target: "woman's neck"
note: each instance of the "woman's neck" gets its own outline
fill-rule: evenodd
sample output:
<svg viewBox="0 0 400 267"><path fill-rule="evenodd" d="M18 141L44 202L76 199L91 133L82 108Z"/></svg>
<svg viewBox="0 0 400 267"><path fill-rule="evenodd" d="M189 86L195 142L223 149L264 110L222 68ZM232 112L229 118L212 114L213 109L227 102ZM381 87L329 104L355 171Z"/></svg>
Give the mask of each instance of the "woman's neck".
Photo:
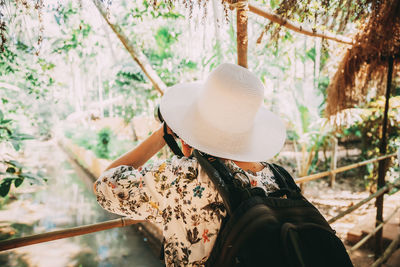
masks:
<svg viewBox="0 0 400 267"><path fill-rule="evenodd" d="M234 163L242 169L246 171L250 171L255 173L256 172L261 171L264 167L261 163L257 162L249 162L233 161Z"/></svg>

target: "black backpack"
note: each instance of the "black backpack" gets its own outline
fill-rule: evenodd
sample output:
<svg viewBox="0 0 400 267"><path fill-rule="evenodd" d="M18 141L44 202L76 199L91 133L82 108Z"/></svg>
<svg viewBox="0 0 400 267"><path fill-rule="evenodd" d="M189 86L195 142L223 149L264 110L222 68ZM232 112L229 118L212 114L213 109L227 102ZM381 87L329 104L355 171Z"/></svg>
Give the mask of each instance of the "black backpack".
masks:
<svg viewBox="0 0 400 267"><path fill-rule="evenodd" d="M228 214L223 221L212 251L205 266L239 266L256 267L260 266L281 267L296 267L300 266L313 267L342 267L353 266L344 246L328 223L316 208L302 196L301 192L294 180L286 170L277 164L268 164L274 175L280 190L266 196L264 189L256 187L243 187L239 180L233 178L229 170L219 159L194 150L194 155L213 182L223 199Z"/></svg>

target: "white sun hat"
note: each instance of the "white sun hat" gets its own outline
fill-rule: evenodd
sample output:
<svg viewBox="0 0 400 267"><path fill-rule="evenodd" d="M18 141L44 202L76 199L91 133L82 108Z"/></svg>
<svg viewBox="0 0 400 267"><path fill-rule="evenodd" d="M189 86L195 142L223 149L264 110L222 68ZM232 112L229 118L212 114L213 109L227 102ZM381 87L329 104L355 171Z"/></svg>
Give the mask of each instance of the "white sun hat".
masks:
<svg viewBox="0 0 400 267"><path fill-rule="evenodd" d="M225 63L220 65L210 73L205 82L182 83L170 87L161 99L160 108L161 115L169 127L187 144L201 151L217 157L240 161L251 162L264 161L270 159L282 149L286 136L286 131L283 121L275 114L267 110L263 104L264 87L260 79L247 69L234 64Z"/></svg>

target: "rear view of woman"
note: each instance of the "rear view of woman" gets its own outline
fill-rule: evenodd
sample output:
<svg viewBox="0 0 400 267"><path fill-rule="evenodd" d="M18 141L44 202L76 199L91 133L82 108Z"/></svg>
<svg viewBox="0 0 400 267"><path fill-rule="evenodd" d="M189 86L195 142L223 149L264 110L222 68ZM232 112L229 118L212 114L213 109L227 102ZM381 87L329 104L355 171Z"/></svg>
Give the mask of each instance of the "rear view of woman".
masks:
<svg viewBox="0 0 400 267"><path fill-rule="evenodd" d="M241 184L263 189L267 195L280 189L269 166L263 163L279 152L285 141L285 128L281 120L263 106L264 87L261 81L247 69L233 64L222 64L210 73L205 82L181 83L170 88L161 99L160 110L165 123L138 146L113 162L95 183L95 190L99 204L108 211L140 221L148 221L157 225L163 232L165 238L164 249L166 266L203 266L213 247L223 219L226 215L226 209L223 200L212 182L195 157L191 156L193 148L221 159ZM166 144L164 137L166 133L181 141L184 157L175 156L170 159L150 164L144 164Z"/></svg>

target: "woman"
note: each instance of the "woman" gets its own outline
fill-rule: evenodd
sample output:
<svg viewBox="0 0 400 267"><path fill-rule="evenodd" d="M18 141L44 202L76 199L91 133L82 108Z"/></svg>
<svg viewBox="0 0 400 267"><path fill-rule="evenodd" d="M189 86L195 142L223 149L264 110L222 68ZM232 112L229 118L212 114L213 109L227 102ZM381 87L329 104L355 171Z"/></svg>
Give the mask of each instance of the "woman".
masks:
<svg viewBox="0 0 400 267"><path fill-rule="evenodd" d="M223 201L210 179L194 157L190 157L193 148L222 159L233 173L240 173L235 178L254 187L260 187L268 194L279 188L269 167L261 163L278 153L282 147L286 137L284 125L278 117L263 107L264 88L262 83L256 76L246 69L233 64L222 64L213 71L204 83L199 82L179 84L172 87L166 92L161 101L160 108L161 114L168 126L168 132L181 140L184 157L178 157L152 164L143 165L165 145L163 127L161 127L135 148L113 162L95 183L95 190L99 204L108 211L140 220L150 221L162 229L165 239L164 249L165 253L165 262L167 266L202 266L207 259L215 241L223 218L226 214Z"/></svg>

